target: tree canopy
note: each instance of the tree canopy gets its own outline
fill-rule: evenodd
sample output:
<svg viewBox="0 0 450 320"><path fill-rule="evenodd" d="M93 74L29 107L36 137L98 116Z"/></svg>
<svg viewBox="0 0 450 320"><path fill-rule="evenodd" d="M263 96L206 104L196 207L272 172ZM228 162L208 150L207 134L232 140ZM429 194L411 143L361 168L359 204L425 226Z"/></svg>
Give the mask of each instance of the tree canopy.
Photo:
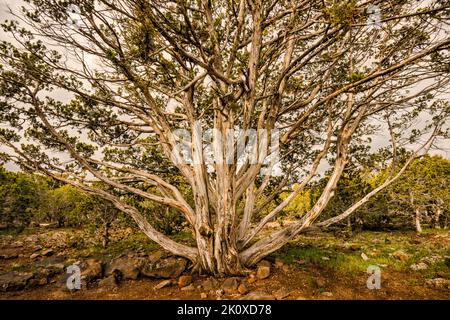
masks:
<svg viewBox="0 0 450 320"><path fill-rule="evenodd" d="M389 174L384 182L337 216L323 223L327 225L342 220L399 177L413 159L432 147L438 138L447 138L445 123L449 113L448 93L450 78L448 23L449 7L445 1L328 1L232 0L133 1L125 0L69 1L28 0L21 13L14 13L17 19L3 22L2 27L11 38L0 43L0 140L5 160L14 161L27 170L38 171L109 201L118 209L130 215L147 235L166 249L191 260L199 271L217 274L237 274L279 248L314 223L331 199L347 163L361 156L361 147L382 134L391 144L394 163L399 146L411 145L415 148L404 167ZM154 228L145 218L140 208L125 201L127 194L178 210L191 226L197 247L177 243ZM332 168L321 193L306 213L295 223L269 235L258 237L264 226L282 212L297 195L317 177L324 161ZM262 216L258 215L281 192L296 182L289 196ZM193 197L184 197L180 189L187 185ZM181 130L190 132L187 140L175 134ZM380 17L373 17L372 6L377 6ZM98 182L108 185L109 189L95 187Z"/></svg>

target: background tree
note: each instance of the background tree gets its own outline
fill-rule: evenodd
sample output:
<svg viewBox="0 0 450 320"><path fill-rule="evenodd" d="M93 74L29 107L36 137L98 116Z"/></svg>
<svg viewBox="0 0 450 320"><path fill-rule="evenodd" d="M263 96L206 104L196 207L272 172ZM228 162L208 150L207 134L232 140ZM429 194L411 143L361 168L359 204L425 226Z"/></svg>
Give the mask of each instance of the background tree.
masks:
<svg viewBox="0 0 450 320"><path fill-rule="evenodd" d="M448 204L450 200L449 186L450 174L450 161L439 156L426 156L413 162L410 167L399 180L388 188L387 192L390 199L390 206L397 206L397 210L406 216L413 217L414 225L418 233L422 232L422 223L425 219L431 226L439 226L441 218L448 214Z"/></svg>
<svg viewBox="0 0 450 320"><path fill-rule="evenodd" d="M85 221L88 213L90 200L88 196L81 192L76 188L70 185L63 185L63 186L53 189L48 190L41 199L39 206L35 211L34 214L38 221L54 223L59 227L70 226L81 226Z"/></svg>
<svg viewBox="0 0 450 320"><path fill-rule="evenodd" d="M366 143L371 136L390 131L393 149L405 139L418 147L410 160L432 147L436 138L448 135L444 124L449 112L448 104L439 100L449 90L448 37L448 6L443 1L430 1L423 4L413 1L264 1L260 0L218 1L200 0L167 1L125 0L69 1L27 0L27 5L17 17L20 22L8 21L2 25L11 38L0 45L0 122L0 140L9 158L28 170L39 171L111 202L117 209L129 214L149 237L166 249L191 260L195 270L216 274L238 274L279 248L314 223L331 199L355 145ZM197 246L192 247L175 242L151 226L139 207L123 201L130 194L144 201L153 201L179 211L191 226ZM318 174L319 164L329 160L331 170L321 194L302 219L269 235L258 237L262 228L279 214ZM239 145L250 142L244 133L233 143L221 143L235 127L246 133L249 129L264 130L271 136L279 131L280 161L274 161L277 150L258 137L253 146L255 161L238 156ZM398 177L406 166L342 213L325 221L325 225L341 221ZM289 196L262 217L257 214L271 204L286 183L299 183ZM184 198L177 184L169 183L164 175L168 171L179 177L191 188L192 202ZM215 128L211 148L215 161L207 165L202 132ZM179 151L180 140L173 132L184 128L192 134L186 145L189 157ZM368 7L377 4L381 13L380 26L368 25ZM282 171L283 179L273 179L270 174L259 175L276 170ZM412 130L407 129L419 117L424 120ZM96 188L98 182L108 185L110 190ZM72 7L77 6L81 15L74 17ZM265 168L264 161L274 160Z"/></svg>
<svg viewBox="0 0 450 320"><path fill-rule="evenodd" d="M12 173L8 172L0 165L0 224L4 225L5 228L12 227L22 229L30 223L32 216L32 212L36 210L40 205L47 190L47 181L42 177L37 176L32 176L22 173Z"/></svg>

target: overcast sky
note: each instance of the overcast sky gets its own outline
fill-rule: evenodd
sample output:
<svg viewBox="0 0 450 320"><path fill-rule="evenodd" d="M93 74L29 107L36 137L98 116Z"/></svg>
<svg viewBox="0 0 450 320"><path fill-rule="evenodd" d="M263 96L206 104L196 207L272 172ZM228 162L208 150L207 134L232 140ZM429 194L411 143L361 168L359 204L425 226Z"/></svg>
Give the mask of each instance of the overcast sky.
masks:
<svg viewBox="0 0 450 320"><path fill-rule="evenodd" d="M0 0L0 21L12 18L8 11L8 6L15 12L20 12L20 6L24 3L20 0ZM440 154L450 159L450 141L441 141L439 145L440 150L433 151L433 153ZM381 146L387 145L388 140L388 136L382 134L373 137L373 141L372 148L376 149ZM0 40L9 40L9 37L0 29ZM13 170L15 169L15 165L7 164L7 168ZM67 94L65 97L61 96L59 98L67 98ZM0 145L0 151L3 149ZM58 98L58 96L54 97Z"/></svg>

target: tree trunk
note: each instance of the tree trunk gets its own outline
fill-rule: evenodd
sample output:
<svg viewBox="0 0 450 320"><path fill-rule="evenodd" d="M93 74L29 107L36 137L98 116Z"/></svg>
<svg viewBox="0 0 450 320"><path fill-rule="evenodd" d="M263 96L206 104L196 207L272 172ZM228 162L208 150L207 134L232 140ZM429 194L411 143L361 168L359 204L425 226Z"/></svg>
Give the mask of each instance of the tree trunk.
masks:
<svg viewBox="0 0 450 320"><path fill-rule="evenodd" d="M109 243L109 232L110 224L109 222L105 222L103 225L103 229L102 242L103 248L107 248L107 247Z"/></svg>
<svg viewBox="0 0 450 320"><path fill-rule="evenodd" d="M421 233L422 232L421 221L421 214L420 209L416 208L415 211L415 219L414 217L415 225L417 233Z"/></svg>
<svg viewBox="0 0 450 320"><path fill-rule="evenodd" d="M197 265L193 269L201 274L210 274L218 276L231 275L242 275L246 273L240 261L236 244L232 242L218 230L212 236L207 239L204 236L197 233L197 241L209 243L208 250L199 250L199 257Z"/></svg>
<svg viewBox="0 0 450 320"><path fill-rule="evenodd" d="M439 199L438 202L438 203L435 207L435 211L434 220L435 218L434 226L436 229L440 229L440 218L442 214L442 210L441 206L443 202L443 201Z"/></svg>

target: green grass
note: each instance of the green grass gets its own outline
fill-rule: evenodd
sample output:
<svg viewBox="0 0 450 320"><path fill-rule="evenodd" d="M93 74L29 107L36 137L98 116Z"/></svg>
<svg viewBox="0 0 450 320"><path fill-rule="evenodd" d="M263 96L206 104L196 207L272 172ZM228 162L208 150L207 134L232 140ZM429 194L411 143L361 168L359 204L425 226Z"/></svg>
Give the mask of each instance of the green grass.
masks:
<svg viewBox="0 0 450 320"><path fill-rule="evenodd" d="M99 245L93 246L83 246L77 249L78 256L83 257L99 257L106 256L115 257L120 255L128 251L138 251L147 253L153 251L159 247L156 243L150 240L146 235L141 232L137 232L126 238L120 241L115 241L110 243L107 248L103 248L103 247Z"/></svg>
<svg viewBox="0 0 450 320"><path fill-rule="evenodd" d="M417 272L428 278L436 277L438 275L450 276L449 267L445 261L430 265L427 270L413 271L409 268L411 264L419 262L422 258L437 255L444 257L450 254L449 249L441 242L431 241L427 239L446 231L434 230L427 230L420 238L421 244L414 243L416 234L412 232L361 232L345 239L331 235L309 236L301 236L273 255L283 261L301 268L311 265L322 268L331 269L336 272L358 272L365 271L369 265L377 265L399 271ZM391 255L400 250L409 255L407 261L401 261ZM361 253L365 253L370 258L366 261L361 257ZM304 260L303 264L295 263L300 260ZM357 247L353 250L349 249L352 245ZM329 260L322 259L327 256Z"/></svg>

